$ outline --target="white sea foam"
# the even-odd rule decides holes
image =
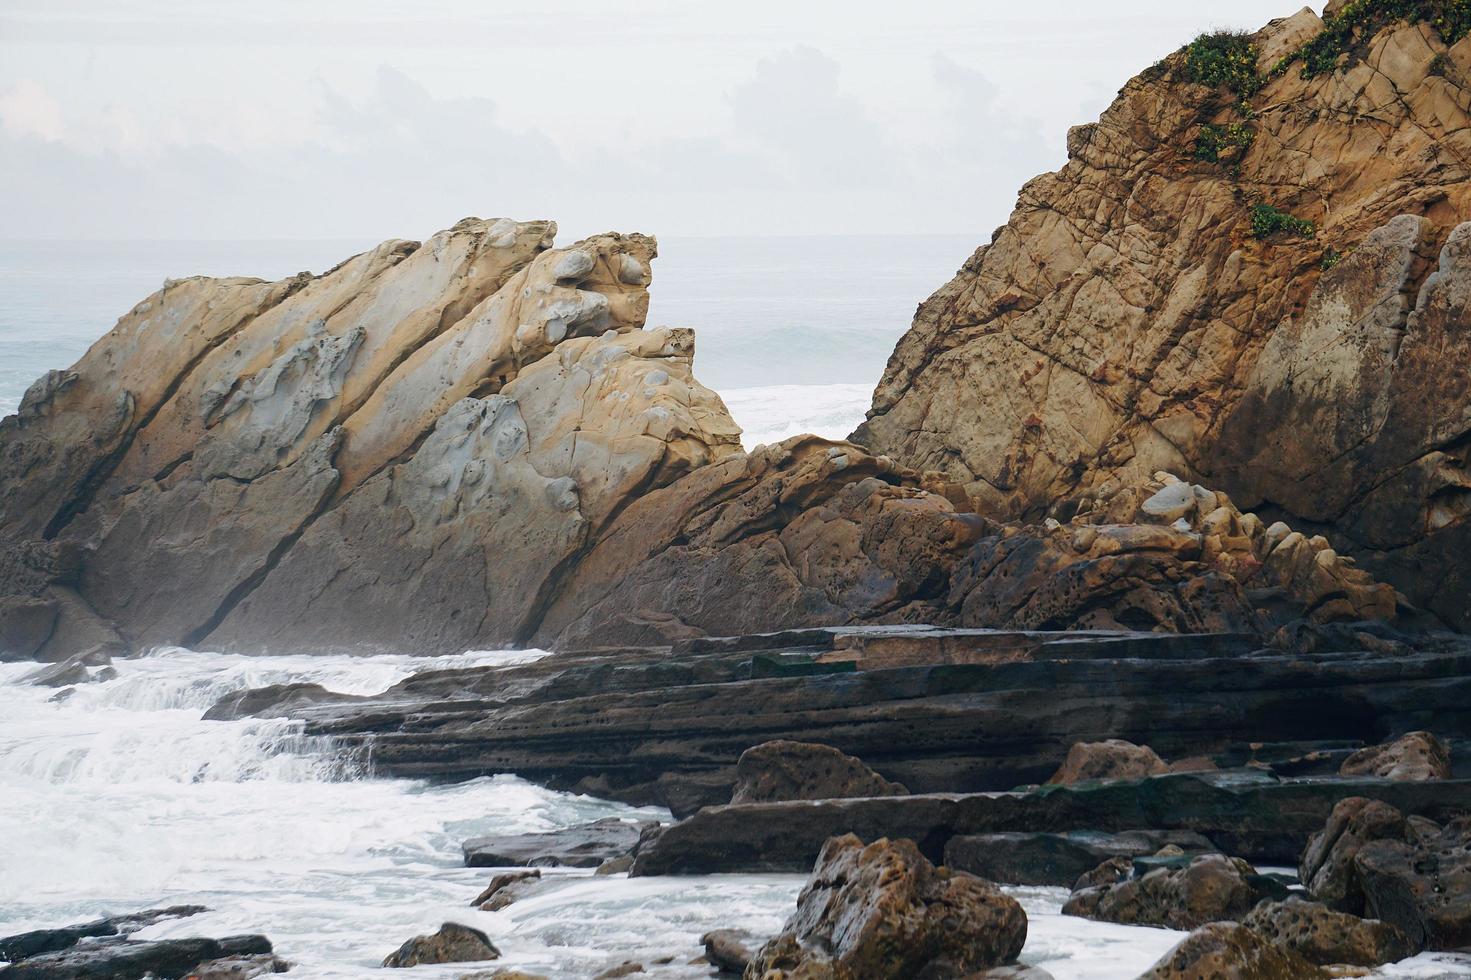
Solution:
[[[872,397],[872,386],[865,384],[831,384],[827,385],[785,385],[726,389],[719,392],[735,420],[743,429],[742,443],[748,451],[759,445],[775,443],[794,435],[809,433],[831,439],[845,439],[864,419]]]

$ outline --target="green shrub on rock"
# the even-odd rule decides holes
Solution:
[[[1261,203],[1253,206],[1250,211],[1252,235],[1261,240],[1278,232],[1286,231],[1304,238],[1312,238],[1315,234],[1315,225],[1310,221],[1299,218],[1266,203]]]
[[[1238,95],[1246,97],[1261,89],[1262,81],[1256,70],[1258,51],[1249,34],[1238,32],[1222,31],[1201,35],[1185,47],[1185,72],[1190,81],[1212,87],[1226,86]]]

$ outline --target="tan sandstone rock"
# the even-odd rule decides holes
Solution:
[[[1069,516],[1077,501],[1141,482],[1158,469],[1225,490],[1248,510],[1269,500],[1286,518],[1328,527],[1331,545],[1451,622],[1470,625],[1471,452],[1471,354],[1463,325],[1471,292],[1470,212],[1471,41],[1448,45],[1430,22],[1377,21],[1336,70],[1303,79],[1300,60],[1270,70],[1323,28],[1309,10],[1254,35],[1262,85],[1244,95],[1191,82],[1184,50],[1128,83],[1098,122],[1070,132],[1068,165],[1026,184],[1010,220],[921,309],[891,358],[857,442],[918,469],[939,471],[996,518]],[[1195,152],[1205,126],[1246,128],[1246,147],[1212,163]],[[1312,235],[1252,232],[1255,204],[1270,205],[1313,224]],[[1309,558],[1293,543],[1292,563]]]

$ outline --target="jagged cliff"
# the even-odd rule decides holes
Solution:
[[[1069,132],[1067,166],[1028,182],[1008,223],[923,305],[892,356],[856,442],[918,469],[942,471],[990,514],[1003,518],[1070,517],[1160,469],[1227,490],[1240,505],[1321,532],[1418,603],[1463,628],[1471,626],[1471,290],[1471,62],[1471,12],[1459,3],[1358,0],[1330,4],[1323,20],[1307,8],[1252,35],[1203,37],[1130,81],[1098,122]]]
[[[60,658],[84,649],[184,644],[209,649],[451,652],[507,644],[588,647],[849,623],[1272,633],[1291,621],[1421,620],[1404,597],[1343,555],[1348,550],[1447,621],[1467,625],[1471,341],[1467,337],[1467,109],[1460,73],[1471,68],[1471,40],[1447,48],[1436,22],[1383,19],[1363,0],[1344,8],[1354,32],[1304,11],[1253,36],[1208,36],[1132,81],[1098,124],[1073,131],[1069,166],[1028,184],[1012,221],[923,307],[890,363],[868,422],[851,443],[801,437],[746,453],[722,401],[693,378],[691,331],[644,328],[656,244],[649,236],[608,234],[554,249],[552,223],[468,219],[422,243],[390,241],[317,277],[172,281],[129,313],[72,368],[42,377],[0,427],[0,654]]]

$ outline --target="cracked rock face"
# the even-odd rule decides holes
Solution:
[[[1025,184],[1010,221],[925,303],[894,352],[856,441],[915,469],[943,471],[991,516],[1007,519],[1070,515],[1078,500],[1108,495],[1161,469],[1230,493],[1244,508],[1321,529],[1339,550],[1451,624],[1471,627],[1471,382],[1471,313],[1471,174],[1471,41],[1447,46],[1429,23],[1390,22],[1364,40],[1332,71],[1304,80],[1298,61],[1273,74],[1273,65],[1324,29],[1318,16],[1305,9],[1254,36],[1262,85],[1242,112],[1237,94],[1190,82],[1183,51],[1129,82],[1097,123],[1070,132],[1068,165]],[[1314,236],[1253,233],[1251,205],[1264,202],[1314,224]],[[1206,126],[1246,126],[1251,138],[1228,159],[1202,160],[1196,148]]]
[[[21,413],[0,423],[0,537],[6,544],[7,641],[29,654],[112,623],[132,646],[183,643],[211,649],[378,649],[446,651],[525,638],[575,559],[629,500],[739,449],[739,432],[717,396],[692,378],[693,337],[688,330],[643,330],[653,238],[602,234],[562,250],[552,249],[552,223],[467,220],[421,244],[392,240],[315,278],[304,274],[282,282],[200,278],[171,283],[136,307],[71,370],[47,375],[28,392]],[[52,569],[46,549],[68,548],[83,556],[63,570]]]

